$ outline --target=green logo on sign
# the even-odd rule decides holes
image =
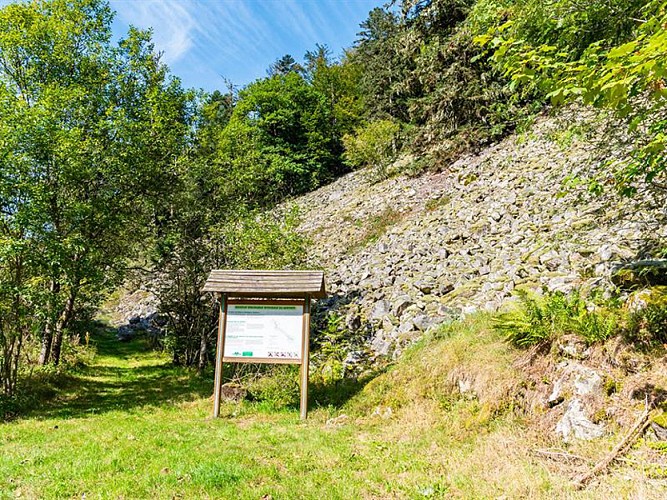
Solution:
[[[251,357],[253,356],[253,352],[249,351],[246,351],[242,353],[242,356],[245,357]]]

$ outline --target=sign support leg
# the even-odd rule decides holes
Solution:
[[[307,417],[308,393],[309,369],[309,346],[310,324],[310,296],[306,296],[304,307],[303,322],[302,360],[300,373],[301,382],[300,387],[301,391],[300,404],[300,419],[304,421]]]
[[[219,298],[219,310],[218,333],[216,352],[214,399],[214,408],[213,415],[215,418],[219,417],[221,400],[221,390],[223,370],[223,364],[224,348],[226,323],[227,299],[226,294],[221,294]]]

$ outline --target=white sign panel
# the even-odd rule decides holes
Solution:
[[[249,360],[253,358],[300,361],[302,355],[303,305],[265,304],[255,303],[245,304],[229,304],[227,309],[226,328],[224,351],[224,358],[245,358]]]

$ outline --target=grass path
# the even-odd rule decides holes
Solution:
[[[119,344],[108,330],[93,339],[97,352],[93,363],[68,379],[56,399],[16,421],[0,425],[0,498],[311,498],[406,497],[423,487],[435,492],[428,458],[415,456],[411,450],[396,450],[381,437],[381,432],[371,423],[362,432],[352,426],[327,426],[328,410],[315,410],[306,424],[298,420],[298,411],[263,412],[252,405],[224,407],[225,418],[210,419],[212,380],[196,378],[189,372],[171,367],[167,359],[149,350],[139,341]],[[408,471],[403,480],[391,480]]]

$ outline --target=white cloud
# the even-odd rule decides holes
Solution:
[[[153,40],[158,50],[164,52],[164,61],[169,64],[173,64],[187,55],[194,45],[193,33],[199,27],[193,12],[195,5],[192,1],[174,0],[113,0],[110,5],[117,11],[121,21],[144,29],[153,27]]]

